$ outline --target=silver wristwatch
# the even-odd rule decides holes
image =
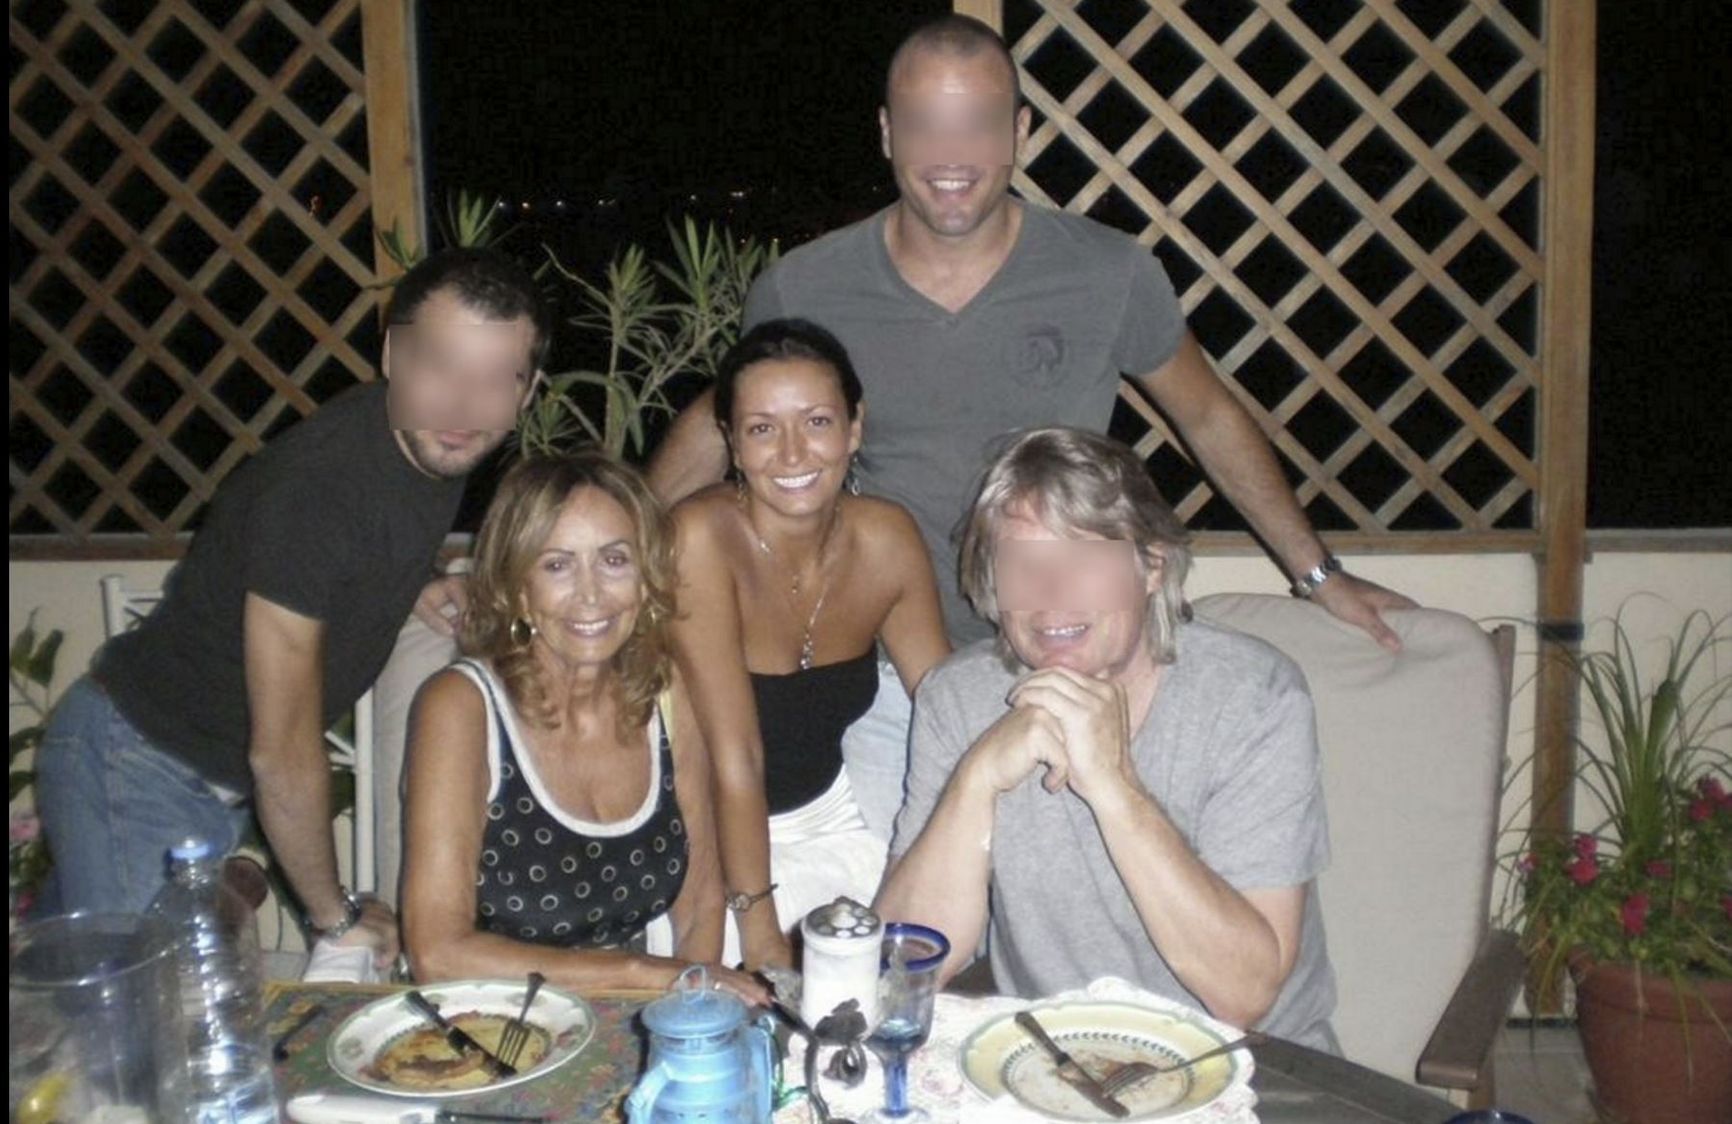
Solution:
[[[1333,553],[1326,553],[1324,559],[1316,566],[1293,581],[1290,591],[1293,596],[1302,599],[1310,599],[1318,588],[1334,574],[1343,571],[1342,563]]]
[[[314,924],[310,915],[306,917],[306,927],[315,937],[325,939],[339,939],[358,925],[363,913],[362,903],[347,887],[339,886],[339,893],[345,910],[343,918],[333,925],[322,929]]]

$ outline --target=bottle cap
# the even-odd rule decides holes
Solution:
[[[210,857],[214,849],[209,840],[197,837],[187,837],[171,847],[169,851],[170,858],[176,861],[191,861]]]

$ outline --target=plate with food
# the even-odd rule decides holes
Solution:
[[[1134,1062],[1160,1067],[1189,1059],[1228,1043],[1214,1028],[1182,1012],[1158,1010],[1120,1002],[1081,1000],[1045,1004],[1031,1009],[1048,1035],[1090,1075],[1103,1083]],[[963,1042],[958,1059],[965,1081],[989,1101],[1008,1096],[1048,1119],[1084,1122],[1113,1120],[1073,1085],[1063,1079],[1049,1054],[1008,1014],[984,1023]],[[1249,1049],[1237,1049],[1182,1070],[1152,1076],[1130,1085],[1114,1095],[1129,1110],[1128,1121],[1153,1121],[1187,1114],[1214,1102],[1250,1079]]]
[[[446,1034],[411,1006],[404,992],[385,997],[353,1013],[329,1040],[328,1057],[333,1070],[351,1083],[379,1093],[424,1098],[452,1097],[500,1089],[535,1079],[575,1058],[593,1038],[596,1022],[593,1010],[580,998],[551,986],[541,987],[526,1016],[529,1033],[517,1058],[515,1076],[497,1077],[479,1052],[455,1048]],[[462,981],[426,986],[419,991],[454,1026],[494,1053],[508,1023],[519,1014],[528,984],[523,981]]]

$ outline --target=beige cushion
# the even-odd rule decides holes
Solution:
[[[1417,1058],[1486,930],[1507,712],[1504,680],[1491,638],[1470,619],[1436,609],[1393,612],[1386,617],[1404,642],[1400,655],[1389,654],[1364,634],[1305,601],[1265,595],[1225,594],[1201,598],[1194,606],[1200,617],[1264,639],[1294,659],[1307,677],[1316,708],[1332,848],[1331,868],[1318,880],[1330,952],[1340,992],[1334,1024],[1348,1058],[1405,1080],[1413,1081]]]

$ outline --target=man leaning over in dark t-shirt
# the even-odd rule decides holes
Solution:
[[[395,289],[381,364],[384,379],[341,394],[270,445],[223,483],[159,607],[134,630],[110,641],[58,706],[38,756],[38,800],[56,866],[55,904],[62,909],[143,910],[164,882],[166,848],[187,835],[202,835],[226,851],[236,845],[251,808],[315,935],[373,947],[381,963],[397,955],[396,919],[384,904],[358,901],[340,884],[329,818],[329,765],[322,732],[366,692],[429,577],[471,471],[507,437],[540,375],[550,327],[530,275],[498,252],[463,248],[434,255],[403,276]]]

